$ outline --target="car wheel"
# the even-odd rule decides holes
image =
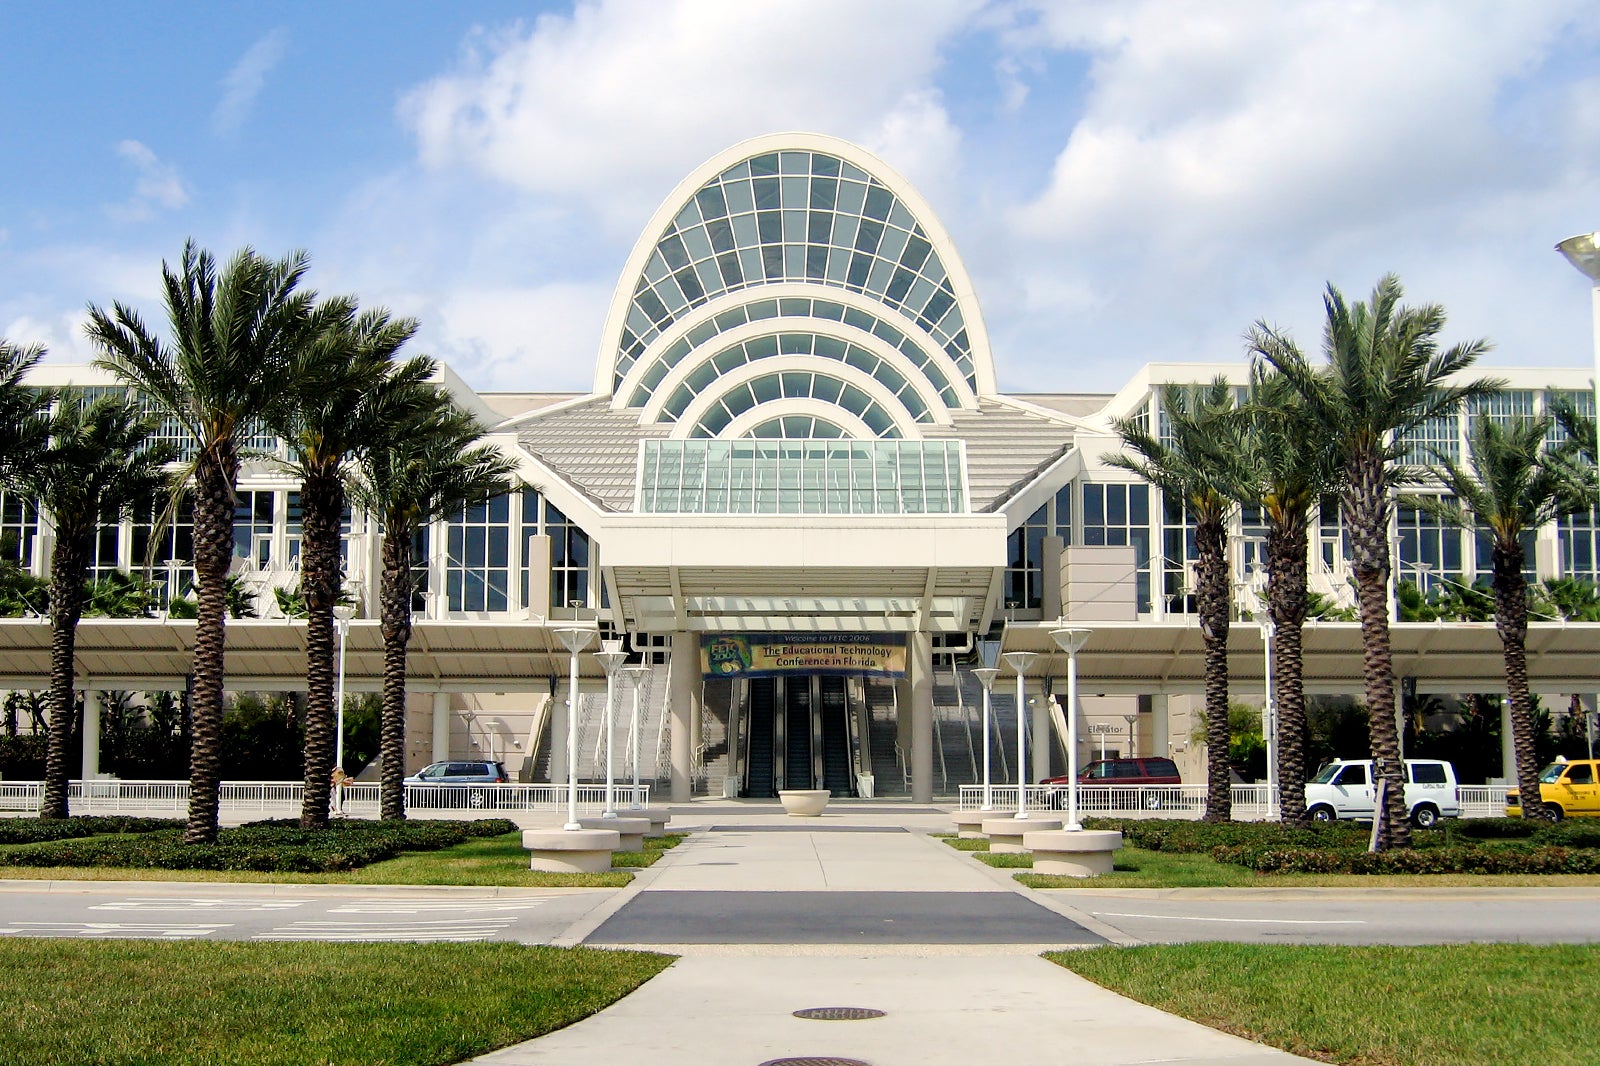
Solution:
[[[1553,823],[1559,823],[1564,817],[1564,810],[1557,804],[1546,801],[1544,805],[1547,819]]]
[[[480,809],[486,806],[486,798],[485,794],[479,791],[473,791],[469,797],[469,806],[473,808]]]
[[[1307,812],[1310,820],[1317,823],[1330,823],[1336,821],[1336,813],[1332,807],[1324,804],[1320,804],[1313,807]]]
[[[1162,798],[1159,794],[1151,793],[1146,793],[1144,797],[1144,807],[1148,810],[1158,810],[1162,808]]]
[[[1421,829],[1428,829],[1436,827],[1441,817],[1438,809],[1430,804],[1421,804],[1411,812],[1411,820],[1414,826]]]

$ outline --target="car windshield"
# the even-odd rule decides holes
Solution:
[[[1539,775],[1539,781],[1543,784],[1549,784],[1554,783],[1559,780],[1566,766],[1564,763],[1553,763],[1545,768]]]
[[[1329,783],[1341,768],[1343,764],[1333,763],[1325,766],[1311,779],[1311,783],[1321,784],[1325,784]]]

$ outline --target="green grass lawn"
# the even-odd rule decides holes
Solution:
[[[243,1066],[301,1066],[308,1063],[357,1063],[368,1066],[452,1063],[558,1029],[607,1006],[668,966],[672,957],[649,953],[494,944],[352,944],[106,941],[4,938],[0,940],[0,1001],[5,1003],[6,1024],[0,1026],[0,1063],[68,1064],[239,1064]]]
[[[1207,1025],[1322,1061],[1363,1066],[1487,1066],[1521,1062],[1552,1066],[1594,1062],[1600,1040],[1600,945],[1455,945],[1424,947],[1345,947],[1198,943],[1049,953],[1046,957],[1116,992]]]
[[[79,880],[135,880],[156,881],[389,885],[609,888],[622,887],[631,882],[633,874],[627,871],[653,864],[663,851],[680,843],[685,834],[647,839],[644,851],[613,853],[613,872],[598,874],[563,874],[532,871],[528,867],[529,853],[522,847],[520,833],[509,833],[498,836],[474,839],[444,850],[428,852],[411,852],[355,870],[333,873],[270,873],[250,871],[209,871],[136,868],[60,868],[0,867],[0,877],[12,879]]]

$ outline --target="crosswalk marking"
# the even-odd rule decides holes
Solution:
[[[248,911],[271,911],[292,909],[311,903],[310,899],[254,898],[186,898],[164,897],[130,897],[118,901],[93,905],[87,909],[94,910],[121,911],[131,910],[148,911],[206,909],[228,909]]]
[[[445,899],[423,900],[377,898],[357,901],[332,908],[328,913],[350,913],[393,914],[432,913],[448,911],[467,911],[480,912],[529,910],[546,902],[546,898],[521,898],[482,900],[465,900]]]
[[[378,941],[410,941],[419,942],[488,940],[516,921],[513,917],[500,918],[429,920],[384,924],[334,921],[303,921],[253,936],[253,940]]]
[[[231,923],[188,924],[184,923],[95,923],[51,922],[21,922],[0,930],[15,935],[26,935],[44,937],[191,939],[210,935],[222,929],[231,927]]]

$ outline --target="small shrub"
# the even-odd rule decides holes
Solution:
[[[505,819],[487,819],[472,822],[416,820],[392,821],[337,821],[322,829],[304,829],[290,819],[259,822],[221,831],[214,845],[185,845],[179,827],[136,835],[59,840],[0,852],[0,865],[39,867],[105,867],[313,873],[348,871],[406,852],[440,850],[476,837],[495,836],[517,830],[515,824]]]
[[[127,816],[81,816],[48,820],[32,818],[0,819],[0,844],[26,844],[110,834],[134,834],[151,832],[179,827],[182,823],[169,819],[143,818]]]
[[[1207,853],[1220,846],[1260,847],[1332,847],[1365,846],[1367,830],[1348,824],[1335,824],[1303,828],[1287,826],[1276,822],[1208,822],[1173,819],[1109,819],[1091,818],[1084,821],[1086,828],[1122,831],[1125,845],[1149,850],[1173,853]]]
[[[1600,851],[1557,847],[1438,847],[1389,850],[1375,853],[1352,849],[1284,848],[1236,846],[1221,846],[1211,852],[1216,861],[1241,865],[1261,873],[1384,874],[1600,874]]]

